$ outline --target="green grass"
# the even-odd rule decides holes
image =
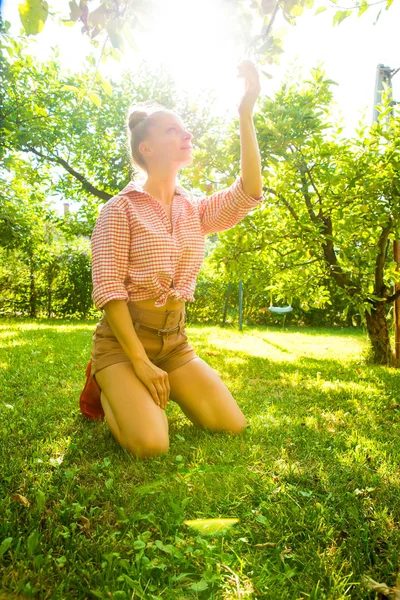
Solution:
[[[250,423],[244,435],[213,434],[194,428],[172,401],[168,406],[171,443],[169,454],[149,461],[136,460],[114,442],[106,424],[88,422],[79,414],[78,403],[95,323],[36,320],[0,320],[0,399],[1,439],[0,554],[1,598],[34,597],[41,599],[208,599],[261,598],[276,600],[374,598],[362,585],[363,575],[393,587],[400,567],[400,458],[400,373],[394,369],[370,366],[362,361],[367,342],[362,331],[246,328],[245,332],[215,327],[188,326],[188,337],[198,353],[222,376]],[[183,520],[215,517],[240,518],[239,524],[212,537],[186,527]],[[29,507],[11,498],[18,493],[30,501]]]

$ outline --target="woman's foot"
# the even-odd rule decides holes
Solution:
[[[96,380],[91,374],[91,361],[89,361],[86,370],[86,382],[83,390],[80,396],[80,412],[86,417],[91,420],[97,420],[101,419],[104,420],[104,411],[101,402],[101,390]]]

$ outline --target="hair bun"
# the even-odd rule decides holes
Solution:
[[[132,112],[129,116],[128,125],[130,130],[133,130],[139,123],[143,121],[149,116],[148,113],[142,110],[137,110]]]

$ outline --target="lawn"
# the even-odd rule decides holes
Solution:
[[[367,340],[362,330],[245,328],[243,333],[231,328],[188,326],[188,337],[199,355],[222,376],[250,423],[244,435],[214,434],[194,428],[172,401],[167,408],[171,442],[169,454],[147,461],[136,460],[115,443],[105,423],[86,422],[78,410],[78,399],[82,386],[95,322],[2,319],[0,323],[0,389],[1,437],[0,554],[1,598],[77,599],[152,600],[264,598],[274,600],[373,599],[377,596],[365,586],[366,577],[394,587],[400,567],[400,373],[394,369],[372,366],[363,361]],[[238,518],[239,523],[212,536],[188,527],[185,519]]]

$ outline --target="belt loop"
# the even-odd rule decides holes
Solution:
[[[141,325],[142,324],[138,321],[134,322],[133,321],[135,331],[138,332],[139,328],[140,330]]]

